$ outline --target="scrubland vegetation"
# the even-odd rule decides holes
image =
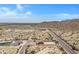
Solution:
[[[59,36],[70,45],[74,48],[75,52],[76,50],[78,54],[79,52],[79,20],[77,19],[73,20],[69,20],[63,21],[56,21],[48,22],[36,23],[32,23],[26,24],[27,23],[22,24],[24,23],[19,24],[21,23],[7,24],[9,23],[4,24],[0,24],[0,41],[5,41],[18,39],[19,40],[30,40],[31,39],[35,41],[38,40],[40,40],[44,42],[50,42],[51,36],[46,32],[39,29],[43,28],[47,28],[51,30],[53,32],[54,32]],[[46,46],[42,45],[44,46],[38,45],[34,46],[31,46],[27,48],[26,46],[26,53],[38,53],[36,52],[40,51],[45,48],[48,49],[48,48],[45,47],[49,47],[47,46]],[[1,50],[6,51],[8,51],[3,53],[17,53],[17,52],[19,48],[19,45],[18,47],[14,46],[7,46],[9,45],[4,46],[6,45],[2,46],[0,44],[0,51],[3,51]],[[56,45],[54,45],[50,48],[55,51],[60,51],[58,53],[64,53],[62,51],[60,52],[61,51],[57,48],[55,48],[59,50],[55,50],[54,47]],[[51,52],[53,53],[57,53],[58,52]]]

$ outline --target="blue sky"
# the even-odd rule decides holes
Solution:
[[[33,23],[36,22],[34,23],[38,22],[49,21],[59,21],[67,19],[70,19],[79,18],[79,4],[0,4],[0,22],[17,22],[15,23],[20,22],[22,22],[26,23],[24,22],[29,23],[27,22],[31,23],[29,22]]]

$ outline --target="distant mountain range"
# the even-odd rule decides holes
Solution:
[[[9,26],[12,25],[10,26],[16,25],[14,26],[18,25],[16,26],[21,25],[25,25],[23,26],[27,25],[31,25],[32,27],[39,28],[54,28],[60,30],[79,30],[79,19],[69,19],[71,20],[59,21],[52,21],[48,22],[36,23],[0,23],[0,25],[4,25],[2,26],[6,25],[4,26],[9,25]]]
[[[71,20],[60,21],[56,21],[44,22],[40,23],[35,26],[39,27],[43,27],[50,28],[55,28],[61,30],[79,30],[79,19],[73,19]]]

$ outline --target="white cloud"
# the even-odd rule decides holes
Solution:
[[[17,4],[16,7],[16,9],[22,11],[24,7],[19,4]]]
[[[27,11],[26,13],[27,15],[31,15],[31,11]]]
[[[0,9],[0,13],[1,15],[0,16],[6,16],[11,15],[15,15],[15,12],[11,11],[9,8],[5,7],[1,7]]]
[[[9,8],[5,7],[1,7],[0,10],[5,12],[9,11]]]
[[[9,18],[9,19],[16,19],[17,18],[18,20],[23,21],[23,19],[25,19],[24,22],[26,19],[31,19],[32,20],[32,19],[36,21],[38,21],[39,20],[40,21],[40,18],[42,22],[43,20],[46,20],[47,21],[47,20],[51,20],[52,21],[54,19],[56,20],[57,19],[57,20],[63,20],[63,19],[73,19],[73,18],[79,18],[79,14],[59,13],[59,14],[54,14],[52,13],[52,15],[49,14],[49,15],[46,16],[45,15],[44,16],[42,15],[41,16],[39,15],[39,16],[33,16],[31,11],[26,11],[26,12],[24,12],[24,8],[25,8],[25,6],[19,4],[16,5],[16,8],[12,10],[12,9],[9,8],[7,7],[2,7],[0,8],[0,20],[1,18],[4,18],[4,19],[7,18],[7,19]],[[28,15],[32,15],[30,18]],[[22,19],[22,20],[19,20]],[[48,19],[46,20],[46,19]],[[5,16],[6,16],[6,17]],[[35,19],[36,19],[36,20]],[[37,19],[38,19],[38,20]]]
[[[27,11],[24,13],[23,14],[24,8],[25,7],[19,4],[17,4],[15,9],[11,10],[10,8],[6,7],[1,7],[0,10],[0,16],[10,16],[22,15],[26,16],[29,15],[33,14],[29,11]],[[18,17],[19,16],[17,16],[17,17]]]
[[[61,13],[59,14],[55,14],[55,18],[62,19],[68,19],[79,18],[79,14],[73,14],[65,13]]]

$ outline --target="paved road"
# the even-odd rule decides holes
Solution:
[[[55,33],[50,31],[51,30],[46,29],[46,33],[47,32],[54,38],[51,40],[54,40],[58,42],[57,44],[64,49],[65,52],[69,54],[76,54],[76,53],[69,44],[68,44],[60,37]],[[35,43],[31,42],[32,43],[27,42],[23,44],[18,53],[20,54],[24,54],[25,52],[26,46],[29,45],[35,45]],[[30,38],[29,37],[29,39],[30,39]]]
[[[76,53],[69,44],[68,44],[60,37],[55,33],[50,31],[47,29],[47,32],[54,38],[51,40],[56,40],[58,42],[59,46],[63,48],[66,53],[71,54],[76,54]]]
[[[36,43],[34,42],[24,42],[26,43],[22,44],[20,50],[19,48],[18,54],[25,54],[26,47],[29,45],[36,45]]]
[[[26,42],[25,43],[21,45],[21,47],[18,52],[18,54],[25,54],[25,52],[27,45],[36,45],[36,42],[28,41]],[[50,42],[44,42],[45,46],[47,44],[54,44],[56,43]],[[43,51],[43,53],[44,53],[44,52]],[[45,51],[45,53],[46,53],[46,52]]]

